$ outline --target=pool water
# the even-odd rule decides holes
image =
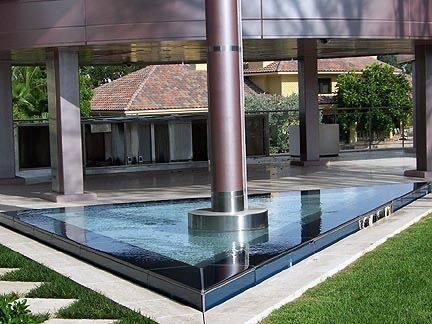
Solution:
[[[197,290],[206,290],[228,279],[252,268],[257,267],[342,225],[359,216],[409,193],[425,184],[406,183],[364,187],[344,188],[275,193],[249,197],[249,207],[266,207],[269,212],[269,229],[242,233],[223,233],[195,232],[188,229],[188,212],[195,209],[210,207],[210,199],[200,199],[108,205],[23,211],[18,212],[13,216],[20,221],[97,251],[108,254],[133,265]]]

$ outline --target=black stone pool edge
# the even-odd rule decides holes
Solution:
[[[258,266],[252,267],[206,290],[200,290],[184,285],[166,277],[123,261],[108,254],[83,245],[28,224],[11,215],[4,213],[0,213],[0,224],[55,248],[109,271],[119,275],[185,304],[204,312],[218,305],[261,282],[346,237],[372,224],[431,192],[432,188],[432,183],[422,183],[422,186],[402,196],[382,205],[308,241],[294,247]]]

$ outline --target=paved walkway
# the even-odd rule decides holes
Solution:
[[[289,166],[289,157],[283,156],[254,159],[249,159],[248,174],[248,188],[250,193],[274,192],[335,187],[364,186],[375,184],[405,182],[414,180],[403,176],[405,170],[415,168],[415,155],[399,150],[345,153],[339,157],[331,159],[328,166],[304,168]],[[161,200],[181,198],[204,197],[210,197],[210,179],[207,169],[185,170],[161,172],[148,172],[87,176],[85,180],[85,190],[97,193],[98,197],[97,204]],[[35,208],[48,208],[64,206],[86,205],[90,203],[68,204],[57,204],[38,198],[41,193],[50,191],[51,185],[47,182],[28,185],[0,185],[0,212],[13,210]],[[37,172],[32,173],[41,176]]]
[[[26,303],[33,314],[49,314],[51,318],[50,320],[44,322],[44,324],[111,324],[115,323],[115,320],[87,320],[55,319],[56,315],[60,309],[68,307],[77,301],[76,299],[63,299],[55,298],[57,299],[45,298],[27,298],[25,297],[28,293],[44,284],[41,282],[28,282],[6,281],[0,281],[0,295],[10,295],[14,294],[21,298],[17,299],[17,301],[26,300]],[[20,270],[16,268],[0,268],[0,277],[12,272]]]

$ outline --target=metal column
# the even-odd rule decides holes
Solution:
[[[12,72],[10,63],[0,63],[0,141],[0,178],[1,182],[6,182],[15,179],[15,164],[14,141],[13,121],[12,98],[12,87],[11,83],[12,77]]]
[[[426,178],[432,177],[432,45],[416,44],[415,49],[415,77],[414,81],[415,91],[415,144],[417,169],[405,171],[405,176],[421,177]]]
[[[327,163],[324,161],[320,161],[319,119],[318,98],[318,79],[317,41],[314,39],[300,39],[297,41],[298,47],[298,60],[299,82],[299,116],[300,160],[292,160],[291,164],[300,166],[315,165],[321,165]]]
[[[242,103],[243,99],[243,84],[241,66],[242,59],[241,12],[239,0],[206,0],[206,23],[208,58],[208,89],[210,148],[210,165],[212,177],[212,205],[211,210],[190,212],[190,227],[201,229],[230,230],[243,230],[267,227],[267,210],[247,210],[245,171],[245,154],[243,134],[244,116]]]

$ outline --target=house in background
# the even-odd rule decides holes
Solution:
[[[296,59],[289,61],[257,62],[251,62],[245,63],[244,75],[260,88],[267,93],[288,96],[292,94],[298,94],[298,64]],[[356,73],[361,73],[368,66],[375,63],[386,65],[386,63],[379,61],[376,56],[368,56],[366,57],[356,57],[344,58],[322,59],[318,59],[318,80],[319,96],[324,97],[333,96],[336,91],[337,78],[341,74],[353,71]],[[321,102],[325,102],[325,99],[321,99]]]
[[[207,74],[205,70],[197,68],[196,65],[154,65],[146,67],[95,89],[95,93],[91,103],[92,115],[102,117],[128,117],[133,119],[119,119],[118,122],[111,121],[109,131],[100,131],[89,125],[85,125],[86,159],[89,166],[112,162],[113,165],[151,163],[162,163],[186,161],[207,161],[207,112],[208,108],[207,99]],[[248,155],[268,155],[268,147],[267,124],[266,115],[247,116],[246,122],[247,144]],[[245,95],[252,95],[263,92],[251,82],[245,82]]]
[[[96,88],[94,96],[91,102],[92,118],[82,120],[83,160],[87,173],[92,172],[92,168],[106,167],[108,173],[111,166],[134,166],[142,164],[201,161],[208,161],[207,134],[207,72],[194,65],[151,65]],[[25,168],[50,167],[50,154],[48,145],[44,150],[35,149],[34,140],[43,143],[48,142],[48,123],[19,124],[16,129],[17,147],[16,165]],[[247,155],[252,156],[269,155],[268,120],[267,115],[258,114],[246,116],[246,137]],[[252,95],[263,92],[250,81],[245,81],[245,95]]]
[[[152,65],[96,88],[91,104],[93,119],[83,120],[83,148],[84,162],[86,167],[103,167],[136,165],[148,163],[163,163],[208,160],[207,143],[207,73],[205,64],[181,65]],[[245,94],[269,93],[286,96],[298,92],[297,61],[283,61],[279,62],[263,62],[245,63]],[[333,97],[337,76],[343,73],[354,70],[360,72],[370,64],[380,62],[374,57],[343,59],[319,59],[320,91],[319,103],[321,107],[330,107],[334,104]],[[48,124],[38,125],[33,123],[28,125],[20,125],[17,131],[17,164],[25,168],[46,167],[50,164],[49,149],[35,151],[33,143],[36,137],[42,143],[48,140]],[[264,114],[246,115],[246,130],[247,152],[249,156],[269,155],[268,115]]]

